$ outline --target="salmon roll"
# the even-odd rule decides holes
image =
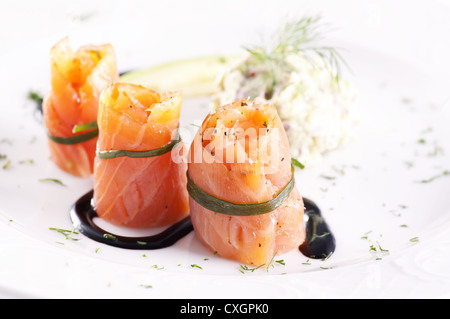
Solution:
[[[187,152],[178,134],[179,119],[182,105],[182,92],[170,92],[158,93],[139,85],[124,83],[116,83],[108,86],[101,95],[99,105],[98,122],[99,134],[97,155],[94,165],[94,208],[100,218],[117,225],[138,228],[145,228],[165,226],[174,223],[189,214],[189,200],[186,186],[187,182],[186,173],[187,169],[186,156]]]
[[[96,122],[98,110],[98,99],[103,89],[112,82],[118,81],[119,77],[114,49],[110,44],[83,46],[76,51],[72,50],[68,38],[63,38],[50,50],[51,78],[51,90],[43,99],[43,117],[49,139],[48,144],[52,161],[61,169],[75,176],[82,177],[88,177],[92,176],[98,132],[96,126]],[[78,133],[76,127],[85,127]]]
[[[295,184],[288,140],[275,107],[268,104],[258,104],[249,100],[241,100],[219,107],[205,118],[192,143],[188,157],[188,189],[190,196],[191,219],[197,237],[208,249],[225,258],[256,266],[270,263],[274,256],[282,254],[298,247],[305,240],[305,231],[303,223],[304,204]]]

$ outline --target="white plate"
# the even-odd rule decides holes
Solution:
[[[337,40],[348,52],[346,58],[353,71],[351,78],[359,93],[358,104],[361,116],[358,138],[351,146],[327,155],[320,164],[295,173],[300,193],[319,204],[336,237],[338,250],[327,261],[309,260],[296,250],[275,259],[284,260],[285,264],[275,263],[274,267],[242,272],[239,263],[212,255],[198,241],[193,232],[172,247],[155,251],[131,251],[107,246],[78,235],[79,241],[66,240],[61,234],[48,228],[73,229],[68,211],[74,202],[92,188],[92,181],[72,177],[56,168],[49,159],[44,129],[34,115],[34,104],[25,98],[30,89],[43,91],[48,88],[48,50],[56,38],[49,37],[38,44],[4,56],[1,67],[0,85],[2,92],[0,123],[0,154],[6,154],[12,162],[7,169],[0,169],[0,297],[73,297],[212,298],[387,297],[448,296],[450,275],[447,265],[450,261],[450,195],[450,176],[442,176],[429,183],[420,182],[450,170],[450,161],[448,89],[444,90],[441,78],[424,66],[401,61],[396,56],[358,42]],[[125,35],[138,24],[127,26],[122,24],[72,31],[73,38],[81,43],[104,39],[111,40],[118,52],[119,66],[123,71],[135,67],[143,67],[172,58],[182,58],[186,55],[218,53],[223,47],[212,44],[184,53],[171,51],[178,46],[167,43],[168,56],[161,46],[152,58],[142,54],[151,44],[136,48],[136,38],[122,38],[111,35]],[[191,124],[201,122],[208,109],[208,98],[185,99],[180,126],[187,132],[196,130]],[[224,50],[232,51],[249,38],[245,32]],[[40,182],[44,178],[59,178],[66,186]],[[131,235],[137,232],[112,227],[98,222],[113,232],[126,232]],[[21,162],[33,158],[33,163]]]

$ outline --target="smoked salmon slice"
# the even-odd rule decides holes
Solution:
[[[101,95],[99,103],[98,121],[99,135],[97,156],[94,163],[94,207],[99,217],[117,225],[139,228],[144,228],[164,226],[174,223],[189,214],[189,201],[186,185],[187,181],[186,172],[187,168],[185,147],[181,141],[175,144],[182,104],[182,92],[170,92],[158,93],[142,86],[126,83],[116,83],[108,86]],[[173,146],[172,150],[166,146]]]
[[[274,106],[267,104],[258,104],[249,100],[240,100],[218,108],[207,116],[192,143],[189,154],[188,177],[194,189],[200,189],[204,198],[193,198],[194,193],[190,190],[190,201],[191,217],[196,235],[203,244],[212,251],[225,258],[256,266],[270,263],[276,254],[282,254],[298,247],[305,239],[303,220],[304,207],[302,198],[295,187],[289,145],[284,129]],[[263,213],[254,210],[249,216],[234,213],[234,208],[225,208],[231,205],[244,208],[270,202],[282,193],[286,196],[284,201],[271,211]],[[211,210],[207,198],[224,201],[222,212]],[[284,193],[291,182],[293,186],[289,193]]]
[[[51,79],[51,91],[44,97],[43,106],[44,123],[49,137],[48,144],[52,161],[63,170],[75,176],[88,177],[92,175],[97,139],[95,130],[73,133],[74,126],[95,122],[97,118],[99,97],[103,89],[112,82],[117,81],[119,77],[116,62],[115,52],[110,44],[98,45],[89,45],[81,47],[77,51],[73,51],[69,43],[69,39],[66,37],[59,41],[50,51]]]

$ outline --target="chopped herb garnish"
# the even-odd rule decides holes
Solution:
[[[291,163],[295,166],[301,169],[303,169],[306,167],[303,164],[296,159],[295,158],[291,158]]]
[[[320,260],[324,261],[328,260],[330,258],[333,253],[334,252],[331,252],[327,255],[325,256]]]
[[[141,287],[148,289],[149,288],[153,288],[153,286],[151,285],[146,285],[142,284]]]
[[[29,99],[38,103],[42,103],[43,102],[43,98],[39,93],[32,91],[31,90],[28,94],[28,99]]]
[[[116,240],[116,237],[113,235],[106,233],[104,235],[103,233],[103,238],[112,240]]]
[[[158,267],[156,264],[151,267],[154,268],[158,270],[163,270],[164,268],[164,266]]]
[[[450,171],[444,171],[442,174],[436,175],[428,179],[423,179],[425,180],[418,181],[418,183],[429,183],[439,178],[447,176],[450,176]]]
[[[32,159],[27,159],[19,161],[19,164],[33,164],[34,162],[34,160]]]
[[[3,170],[5,170],[10,166],[11,162],[12,161],[8,160],[7,161],[3,166],[3,168],[2,166]]]
[[[49,230],[58,231],[56,232],[60,233],[65,236],[66,239],[70,239],[74,241],[76,241],[81,240],[78,238],[74,238],[70,236],[73,235],[79,235],[79,233],[75,231],[71,230],[62,229],[60,228],[56,228],[50,227]]]
[[[337,177],[326,175],[322,175],[324,174],[320,175],[320,177],[328,180],[335,180],[336,178]]]
[[[274,262],[281,264],[281,265],[285,265],[285,261],[283,260],[277,260]]]
[[[419,242],[419,237],[414,237],[409,240],[409,241],[413,243],[415,243]]]
[[[204,269],[202,267],[196,264],[191,264],[190,266],[193,268]]]
[[[61,180],[52,178],[46,178],[38,180],[41,182],[52,182],[58,184],[62,186],[66,186]]]
[[[433,151],[428,153],[427,156],[430,157],[436,157],[436,156],[444,154],[444,152],[443,148],[438,145],[435,145]]]
[[[29,100],[34,101],[36,104],[36,110],[41,113],[42,113],[43,109],[42,107],[43,99],[42,95],[36,92],[32,91],[30,91],[27,96]]]
[[[245,271],[248,271],[253,272],[258,269],[264,266],[266,264],[263,264],[259,266],[254,268],[250,268],[246,265],[241,265],[240,264],[241,270],[240,270],[242,274],[244,270]]]
[[[277,254],[277,253],[276,251],[268,265],[267,266],[266,270],[269,271],[269,268],[272,267],[273,269],[274,265],[274,259]]]
[[[383,249],[377,241],[378,249],[380,252],[389,252],[389,250]],[[375,250],[376,252],[376,247]],[[373,250],[372,248],[371,250]]]

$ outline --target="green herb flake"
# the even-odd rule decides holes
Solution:
[[[148,289],[153,288],[153,286],[151,285],[142,284],[141,287]]]
[[[326,261],[327,260],[332,256],[333,252],[330,252],[328,255],[324,255],[322,259],[320,260],[322,261]]]
[[[275,262],[284,266],[285,266],[285,261],[283,260],[276,260]]]
[[[419,241],[419,237],[414,237],[409,240],[409,241],[413,243],[418,243]]]
[[[27,96],[28,98],[29,99],[38,103],[42,103],[43,102],[43,98],[42,95],[37,92],[33,91],[30,91]]]
[[[384,249],[382,248],[378,242],[377,241],[378,250],[381,252],[388,253],[389,251],[390,250]]]
[[[190,266],[193,268],[204,269],[202,267],[196,264],[191,264]]]
[[[72,235],[79,235],[79,233],[73,230],[68,230],[59,228],[49,227],[49,230],[55,231],[65,236],[66,239],[69,239],[74,241],[78,241],[81,239],[72,237]]]
[[[116,237],[113,235],[106,233],[104,235],[103,233],[103,238],[111,240],[116,240]]]
[[[58,184],[62,186],[66,186],[61,180],[52,178],[43,178],[45,179],[40,179],[39,182],[50,182]]]
[[[164,266],[160,266],[159,268],[159,266],[155,264],[156,265],[154,265],[151,267],[157,270],[163,270],[164,268]]]
[[[32,159],[27,159],[19,161],[19,164],[34,164],[34,160]]]
[[[408,104],[412,103],[412,99],[411,99],[407,97],[403,97],[401,100],[402,103],[404,104]]]
[[[253,272],[260,268],[264,266],[266,264],[263,264],[257,267],[251,268],[250,268],[246,265],[240,265],[241,270],[240,268],[241,273],[243,273],[243,271],[248,271]]]
[[[422,184],[430,183],[437,179],[450,175],[450,171],[447,171],[447,170],[442,173],[438,175],[436,175],[430,178],[418,181],[418,183],[424,183]]]
[[[296,159],[295,158],[291,158],[291,163],[295,166],[301,169],[303,169],[306,167],[303,164]]]
[[[320,177],[328,180],[335,180],[336,178],[337,177],[326,175],[322,175],[324,174],[320,175]]]
[[[7,168],[10,166],[11,162],[12,161],[8,160],[7,161],[2,167],[3,170],[9,169]]]
[[[274,261],[275,257],[277,254],[277,253],[276,251],[272,258],[270,262],[269,263],[266,268],[267,272],[268,272],[270,267],[274,268],[272,267],[274,267]]]

